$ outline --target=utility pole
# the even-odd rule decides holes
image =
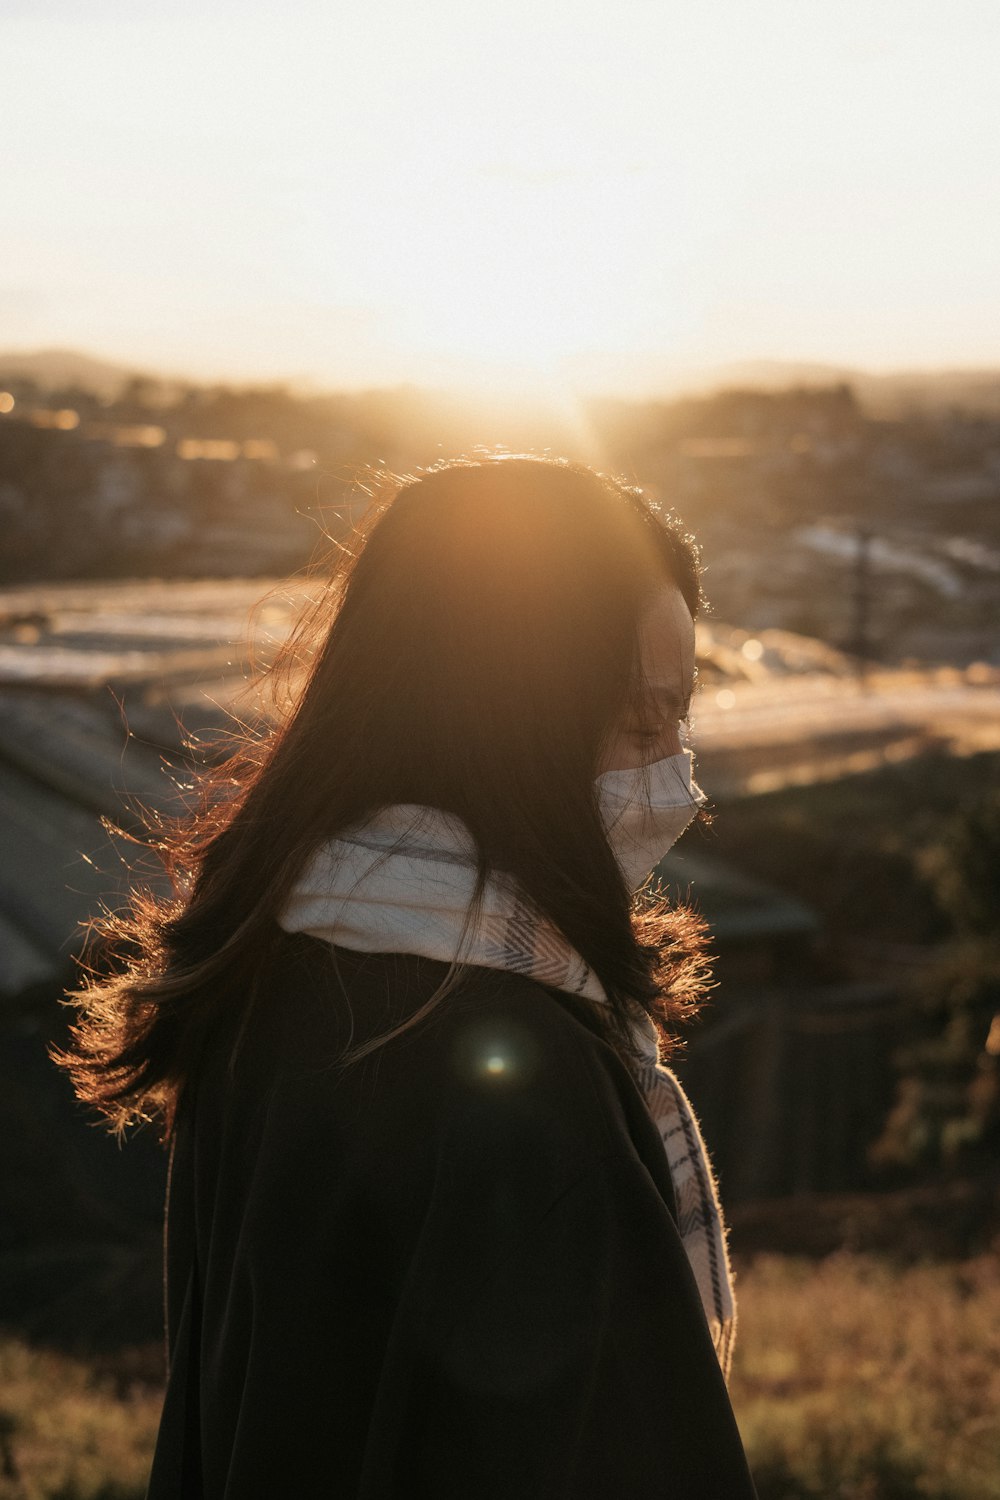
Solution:
[[[850,649],[855,658],[858,680],[864,686],[871,653],[871,645],[869,636],[871,593],[871,545],[874,533],[870,527],[860,523],[856,533],[857,548],[854,565],[854,584],[852,598],[852,627],[850,633]]]

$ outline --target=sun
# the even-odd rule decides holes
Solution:
[[[373,276],[380,285],[393,340],[401,357],[428,361],[484,388],[539,395],[570,384],[573,363],[595,351],[608,355],[653,343],[660,348],[683,335],[692,317],[679,235],[672,255],[660,220],[671,209],[643,173],[577,164],[532,172],[522,168],[473,166],[438,177],[420,211],[406,212],[392,235],[371,243]],[[659,243],[659,258],[651,262],[651,244]]]

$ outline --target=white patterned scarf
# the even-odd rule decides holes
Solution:
[[[466,827],[458,818],[419,805],[395,805],[321,847],[305,867],[279,920],[284,930],[310,934],[347,949],[365,952],[407,952],[439,960],[517,972],[541,983],[604,1004],[608,1000],[596,976],[557,931],[526,906],[512,882],[496,876],[487,882],[476,924],[468,921],[476,880],[475,845]],[[646,1105],[663,1141],[677,1201],[680,1235],[696,1280],[723,1376],[729,1379],[736,1328],[736,1302],[724,1220],[714,1173],[694,1111],[676,1075],[658,1060],[655,1026],[649,1020],[634,1029],[642,1060],[638,1074]]]

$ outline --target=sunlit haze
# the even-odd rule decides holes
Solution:
[[[405,381],[652,391],[676,368],[748,359],[813,360],[880,369],[1000,363],[1000,9],[993,0],[848,0],[804,6],[800,0],[721,0],[713,5],[588,1],[486,7],[444,0],[239,5],[224,0],[146,8],[118,0],[26,0],[1,6],[5,161],[0,183],[0,349],[69,346],[146,368],[233,379],[286,378],[352,386]]]

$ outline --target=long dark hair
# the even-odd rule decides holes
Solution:
[[[375,493],[369,512],[330,573],[318,609],[324,630],[284,721],[245,741],[234,756],[206,780],[202,808],[157,842],[174,887],[172,900],[135,891],[129,912],[100,922],[101,952],[70,999],[79,1011],[70,1050],[53,1053],[84,1098],[120,1132],[130,1123],[159,1117],[169,1137],[180,1095],[209,1032],[228,1019],[237,1038],[252,1020],[254,982],[279,936],[276,920],[306,859],[320,843],[383,806],[413,802],[461,817],[476,841],[480,885],[491,871],[504,871],[592,968],[606,991],[608,1026],[624,1048],[637,1005],[658,1023],[666,1056],[679,1042],[677,1025],[698,1010],[705,975],[700,923],[689,911],[633,901],[606,838],[593,785],[602,749],[627,706],[641,691],[637,622],[652,588],[675,582],[694,617],[700,600],[698,551],[675,517],[661,514],[636,487],[560,459],[494,455],[442,464]]]

